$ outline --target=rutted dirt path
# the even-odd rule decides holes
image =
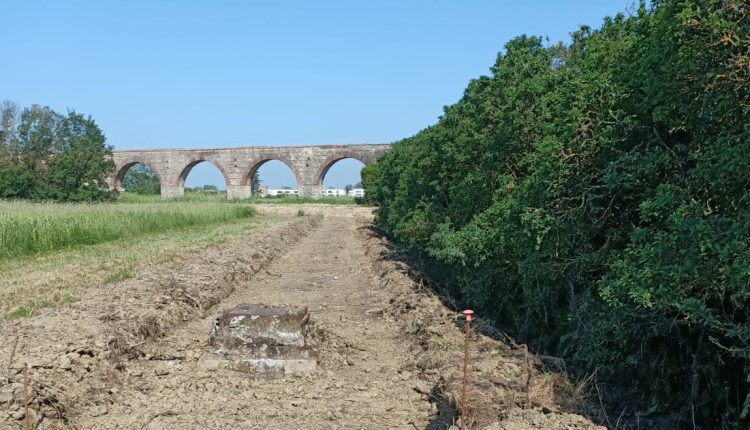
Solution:
[[[20,428],[21,363],[30,362],[33,382],[32,415],[45,428],[201,429],[206,428],[320,429],[447,428],[452,420],[461,333],[455,325],[456,313],[445,309],[431,293],[423,292],[396,263],[377,260],[384,242],[361,229],[372,218],[369,209],[307,206],[303,212],[322,216],[297,216],[298,206],[261,206],[259,210],[287,216],[286,221],[265,231],[186,258],[169,268],[154,267],[139,271],[137,278],[96,293],[84,301],[0,326],[0,367],[8,370],[9,380],[0,379],[0,428]],[[309,307],[314,331],[311,341],[319,350],[319,370],[310,376],[260,381],[227,369],[207,370],[198,365],[198,358],[207,351],[207,338],[213,316],[220,310],[241,303],[289,304]],[[545,376],[519,351],[479,336],[476,347],[475,396],[493,422],[483,421],[479,413],[474,423],[499,429],[556,428],[595,428],[582,417],[556,412],[554,395],[541,400],[528,393],[545,389]],[[517,412],[517,405],[540,408]]]
[[[221,309],[242,303],[288,304],[310,307],[312,321],[327,336],[325,348],[321,353],[321,369],[316,375],[294,379],[259,381],[229,370],[207,371],[198,366],[197,358],[206,351],[206,341],[212,315],[192,321],[180,327],[165,338],[148,346],[147,355],[179,358],[175,360],[140,360],[128,367],[131,374],[144,375],[139,384],[123,389],[122,397],[128,399],[127,403],[111,407],[107,414],[83,422],[90,428],[124,427],[137,428],[155,414],[163,414],[150,421],[150,428],[413,428],[424,428],[429,420],[430,404],[413,388],[420,383],[416,375],[399,373],[400,366],[408,360],[409,349],[401,339],[396,325],[374,319],[365,312],[374,307],[387,305],[388,297],[380,291],[365,258],[360,242],[352,240],[356,226],[353,217],[329,217],[322,220],[318,228],[301,240],[299,244],[220,303]]]

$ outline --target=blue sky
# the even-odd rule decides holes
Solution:
[[[7,1],[0,9],[0,46],[4,46],[0,71],[0,99],[9,99],[24,107],[35,102],[63,112],[69,107],[92,116],[104,131],[109,143],[120,149],[184,147],[189,148],[390,142],[404,138],[437,121],[443,106],[457,102],[469,80],[486,73],[507,40],[521,34],[548,36],[551,42],[569,39],[568,34],[582,24],[598,26],[603,17],[630,8],[634,2],[621,0],[429,1],[97,1]],[[358,181],[360,163],[345,159],[331,168],[324,185],[339,186]],[[292,184],[292,174],[280,162],[263,165],[260,178],[273,187]],[[223,187],[223,179],[213,167],[203,162],[190,173],[187,185],[215,184]]]

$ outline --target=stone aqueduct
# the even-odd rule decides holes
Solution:
[[[185,180],[192,167],[201,162],[207,161],[216,166],[223,175],[226,183],[227,197],[231,199],[247,198],[251,196],[250,180],[261,165],[270,160],[278,160],[286,164],[294,174],[300,196],[319,197],[322,190],[323,178],[330,167],[336,162],[345,158],[357,159],[367,165],[374,163],[391,147],[387,144],[358,144],[351,145],[296,146],[280,147],[247,147],[212,149],[169,149],[147,150],[127,150],[113,151],[113,159],[116,165],[114,177],[110,179],[112,187],[122,190],[122,180],[128,169],[139,162],[147,166],[159,177],[162,199],[183,196]]]

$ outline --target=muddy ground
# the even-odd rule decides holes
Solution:
[[[368,208],[307,205],[259,205],[259,211],[285,217],[284,222],[213,248],[188,254],[168,265],[141,267],[133,279],[97,290],[79,302],[40,312],[34,317],[0,322],[0,429],[23,428],[23,366],[29,364],[30,419],[39,428],[104,429],[173,429],[236,428],[288,429],[437,429],[455,426],[460,395],[463,349],[462,318],[439,301],[406,264],[393,257],[398,250],[368,226],[372,216]],[[476,333],[472,336],[469,407],[467,427],[499,429],[588,429],[599,428],[575,412],[579,409],[578,394],[565,378],[548,370],[522,346],[502,343]],[[312,375],[265,380],[226,369],[209,370],[199,365],[199,358],[206,353],[212,318],[220,310],[241,303],[289,304],[308,307],[312,315],[309,342],[319,351],[318,370]]]

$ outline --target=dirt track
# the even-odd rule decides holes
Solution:
[[[455,313],[444,308],[431,294],[414,290],[414,282],[393,262],[376,261],[384,242],[361,229],[371,217],[367,208],[302,206],[260,206],[259,210],[284,214],[287,220],[273,228],[194,255],[187,255],[171,267],[145,267],[134,279],[94,293],[85,300],[21,320],[1,323],[0,363],[11,379],[0,379],[0,428],[21,428],[22,407],[21,363],[29,362],[32,381],[32,417],[44,428],[106,429],[213,428],[349,428],[446,428],[454,417],[456,360],[460,355],[460,331],[455,325]],[[205,351],[212,316],[221,309],[240,303],[290,304],[308,306],[315,329],[311,341],[319,348],[319,370],[311,376],[276,380],[257,380],[230,370],[204,370],[197,361]],[[558,413],[555,398],[532,398],[529,393],[544,387],[540,371],[516,350],[484,338],[478,338],[477,365],[475,381],[497,379],[490,388],[477,383],[475,395],[489,398],[486,415],[492,420],[475,419],[476,426],[502,429],[553,428],[595,428],[580,416]],[[545,411],[516,409],[519,403]],[[296,215],[301,208],[308,215],[321,212],[322,217]]]

